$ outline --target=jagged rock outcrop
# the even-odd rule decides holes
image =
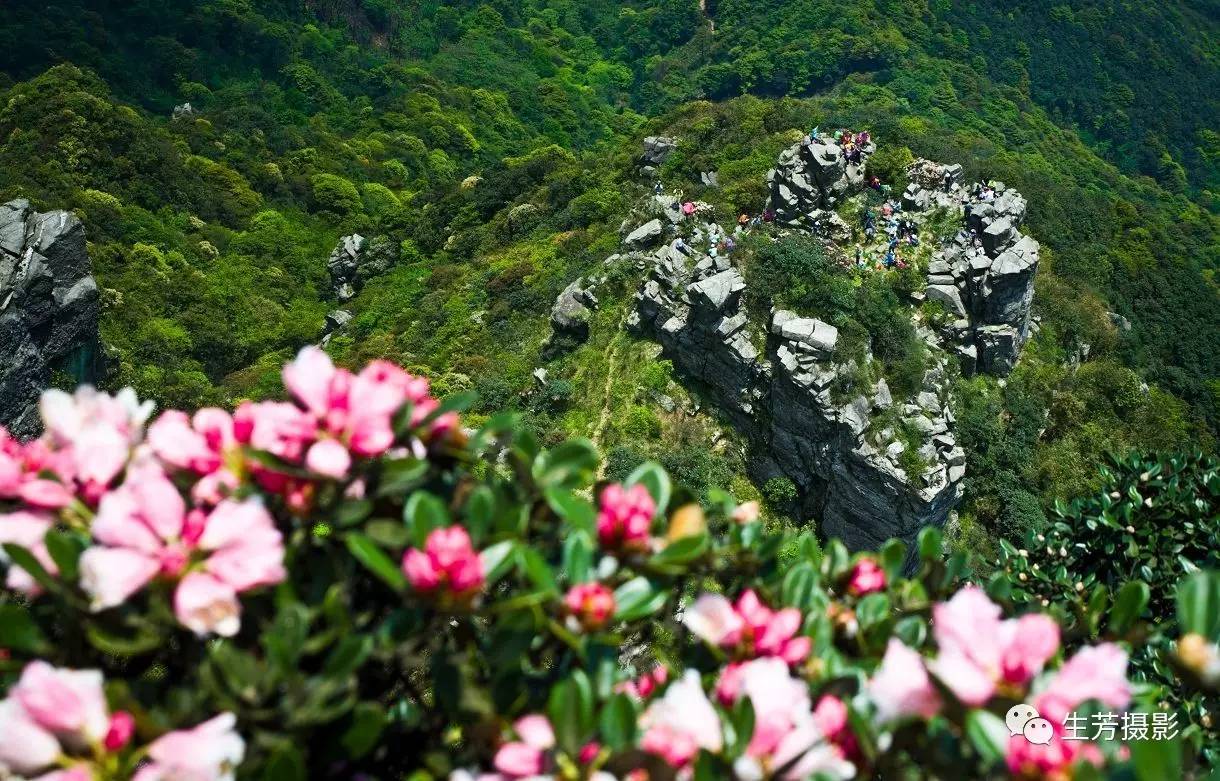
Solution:
[[[767,208],[774,213],[776,223],[786,227],[810,230],[834,238],[842,238],[846,226],[833,210],[844,199],[864,186],[864,173],[868,158],[875,152],[875,144],[870,140],[861,144],[850,154],[827,135],[809,136],[781,153],[776,166],[766,175],[769,192]]]
[[[661,165],[678,148],[676,139],[665,136],[649,136],[644,139],[642,161],[645,166],[654,167]]]
[[[336,309],[326,314],[324,321],[324,325],[321,342],[324,347],[330,341],[333,336],[347,326],[353,318],[353,314],[349,310],[341,309]]]
[[[964,226],[933,255],[927,271],[926,298],[940,303],[955,319],[941,333],[945,346],[960,357],[964,373],[984,372],[999,375],[1010,373],[1030,332],[1034,280],[1039,260],[1039,243],[1019,230],[1028,207],[1024,197],[999,182],[964,189],[960,185],[960,166],[945,167],[920,159],[909,168],[911,183],[904,195],[904,205],[961,209]]]
[[[0,206],[0,423],[21,436],[35,435],[39,426],[36,404],[41,391],[47,387],[55,370],[68,371],[77,382],[96,382],[98,371],[98,342],[99,290],[92,273],[82,223],[68,211],[35,213],[27,200],[14,200]]]
[[[585,286],[584,278],[578,278],[566,287],[557,298],[551,313],[551,322],[554,333],[580,341],[587,339],[589,334],[589,320],[592,310],[597,308],[599,302],[594,293],[594,285]]]
[[[331,279],[333,296],[341,302],[349,301],[363,286],[366,281],[389,270],[398,260],[398,247],[388,237],[380,236],[368,239],[358,234],[352,234],[341,238],[328,259],[327,266]]]
[[[908,475],[898,463],[905,447],[892,430],[873,431],[871,413],[895,404],[884,379],[866,388],[853,386],[856,365],[837,356],[838,332],[833,325],[783,310],[774,311],[766,324],[752,323],[741,305],[746,282],[727,258],[691,257],[667,245],[653,254],[653,270],[636,295],[636,312],[628,324],[637,332],[657,339],[680,373],[696,381],[752,445],[751,468],[759,479],[785,475],[800,488],[803,516],[821,518],[823,530],[857,548],[874,547],[892,536],[912,541],[922,526],[942,523],[959,497],[965,458],[950,432],[950,413],[940,400],[945,397],[943,366],[932,367],[919,404],[905,405],[902,412],[925,435],[919,451],[922,474]]]

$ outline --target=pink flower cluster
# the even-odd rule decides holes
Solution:
[[[233,781],[235,768],[244,760],[245,742],[235,730],[236,718],[232,713],[223,713],[193,728],[168,733],[149,745],[147,752],[150,761],[140,767],[132,781]]]
[[[791,675],[788,666],[780,659],[772,657],[753,660],[725,668],[717,685],[717,697],[729,706],[745,698],[750,700],[754,713],[754,731],[743,755],[733,766],[739,778],[763,778],[804,779],[817,774],[818,778],[847,779],[856,777],[857,768],[847,758],[849,750],[854,751],[855,741],[848,728],[846,706],[835,697],[824,697],[814,710],[806,682]]]
[[[537,776],[543,771],[546,752],[555,746],[555,736],[552,728],[546,717],[538,714],[532,714],[518,719],[514,724],[514,730],[518,739],[503,744],[498,750],[493,761],[495,768],[507,778],[525,778]]]
[[[880,666],[866,686],[865,692],[876,708],[880,724],[911,716],[930,718],[942,707],[941,699],[929,676],[929,669],[964,705],[981,706],[997,694],[1031,702],[1041,717],[1050,721],[1057,737],[1062,737],[1066,716],[1087,701],[1094,700],[1119,711],[1128,705],[1132,693],[1126,677],[1127,655],[1119,646],[1108,643],[1080,650],[1039,686],[1032,700],[1026,698],[1027,688],[1059,648],[1058,626],[1046,615],[1027,615],[1018,619],[1000,620],[1000,610],[975,586],[966,586],[947,602],[933,607],[933,630],[940,654],[928,666],[921,655],[892,637]],[[1080,759],[1098,760],[1095,747],[1073,741],[1053,740],[1047,745],[1033,745],[1022,735],[1011,736],[1006,759],[1012,774],[1032,778],[1056,777]]]
[[[872,557],[863,557],[858,560],[849,574],[848,585],[848,592],[854,596],[859,597],[875,592],[884,590],[888,582],[884,571]]]
[[[57,510],[68,506],[78,498],[92,506],[120,474],[143,435],[143,426],[152,410],[152,402],[140,403],[131,389],[125,389],[113,397],[87,386],[83,386],[71,394],[55,389],[45,391],[40,400],[40,412],[46,431],[40,439],[23,445],[0,427],[0,499],[17,499],[29,507],[42,510]]]
[[[600,506],[597,522],[597,530],[600,542],[606,549],[645,550],[649,547],[652,521],[657,509],[655,502],[645,486],[638,483],[627,488],[619,484],[610,484],[603,489],[600,499]]]
[[[650,671],[633,680],[626,681],[618,685],[616,691],[625,693],[639,700],[643,700],[648,698],[667,683],[669,676],[669,669],[663,665],[657,665]]]
[[[188,507],[178,490],[156,463],[146,462],[130,468],[123,485],[103,496],[90,530],[97,545],[86,550],[80,558],[81,586],[91,597],[95,611],[119,606],[157,576],[177,583],[173,604],[178,621],[198,634],[214,633],[231,637],[240,627],[240,606],[237,595],[248,590],[281,582],[285,577],[283,539],[270,514],[257,499],[225,499],[209,511]]]
[[[989,701],[999,685],[1019,692],[1037,675],[1059,648],[1059,628],[1054,620],[1043,614],[1030,614],[1017,619],[1001,620],[1001,610],[977,586],[965,586],[948,601],[933,607],[933,633],[940,653],[930,669],[954,694],[962,703],[977,706]]]
[[[582,630],[589,631],[598,631],[606,626],[617,610],[613,592],[605,585],[595,582],[575,585],[567,593],[564,598],[565,607],[569,615]]]
[[[689,669],[682,678],[669,685],[661,697],[653,701],[640,718],[641,738],[640,746],[642,750],[660,757],[674,768],[686,767],[702,749],[715,753],[723,749],[723,737],[720,717],[704,692],[697,672]]]
[[[1096,746],[1087,742],[1064,740],[1066,720],[1069,714],[1088,701],[1096,701],[1117,712],[1126,708],[1131,698],[1131,688],[1126,676],[1127,654],[1115,644],[1105,643],[1097,646],[1083,648],[1064,664],[1035,696],[1031,702],[1040,716],[1051,722],[1055,737],[1047,744],[1033,744],[1022,735],[1010,736],[1007,754],[1007,765],[1015,776],[1042,778],[1054,777],[1081,760],[1100,763],[1102,757]]]
[[[771,656],[779,657],[788,664],[797,664],[805,660],[811,651],[812,643],[809,637],[798,634],[802,624],[802,616],[799,610],[790,608],[773,611],[761,602],[753,589],[742,593],[735,605],[722,595],[706,593],[702,595],[684,612],[683,622],[691,632],[710,644],[729,650],[738,659]]]
[[[403,558],[402,569],[413,589],[420,594],[442,596],[459,602],[470,601],[482,588],[485,581],[485,573],[482,561],[465,529],[459,526],[431,530],[423,550],[408,549]]]
[[[348,477],[353,456],[367,458],[384,454],[395,444],[394,417],[405,404],[411,403],[411,425],[419,426],[440,404],[429,395],[429,380],[411,375],[388,361],[372,361],[357,374],[335,367],[324,351],[311,345],[302,349],[295,360],[283,367],[283,381],[296,403],[268,402],[244,404],[236,413],[239,429],[239,439],[290,462],[303,463],[314,473],[337,479]],[[457,416],[448,412],[432,421],[424,436],[430,440],[443,436],[457,426]]]

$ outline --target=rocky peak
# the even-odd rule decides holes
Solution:
[[[0,423],[19,435],[33,435],[39,426],[36,405],[40,392],[48,386],[55,370],[69,371],[77,382],[94,382],[100,293],[91,272],[83,225],[68,211],[34,212],[27,200],[14,200],[0,206]]]

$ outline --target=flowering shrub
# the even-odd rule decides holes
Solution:
[[[753,506],[714,491],[706,507],[690,500],[655,463],[642,464],[621,484],[596,485],[598,454],[582,439],[545,449],[508,414],[474,432],[457,425],[463,398],[438,403],[423,380],[380,361],[353,375],[309,347],[283,370],[289,400],[242,404],[232,415],[218,409],[152,414],[131,395],[47,392],[42,404],[47,434],[28,444],[0,435],[0,527],[9,587],[0,599],[0,669],[8,694],[0,704],[0,771],[43,779],[407,778],[737,778],[1049,777],[1140,777],[1181,751],[1176,742],[1062,741],[1072,714],[1093,708],[1155,710],[1127,673],[1129,633],[1065,650],[1060,623],[1036,610],[1008,616],[996,582],[974,586],[964,556],[944,557],[938,531],[925,529],[911,558],[900,542],[853,556],[837,540],[820,547],[811,531],[769,528]],[[1178,663],[1200,686],[1220,678],[1217,622],[1191,621]],[[1009,732],[1003,716],[1021,701],[1036,707],[1057,739],[1044,746]]]

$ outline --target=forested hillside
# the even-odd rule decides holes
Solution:
[[[477,389],[484,412],[515,405],[545,436],[592,435],[625,467],[651,453],[693,484],[741,484],[741,454],[705,448],[716,421],[669,412],[656,399],[680,393],[666,366],[617,328],[635,280],[614,278],[589,344],[565,355],[544,351],[547,315],[558,292],[618,248],[620,222],[644,189],[635,172],[642,136],[663,131],[682,141],[660,172],[667,185],[711,202],[724,221],[763,208],[763,177],[779,151],[812,126],[869,128],[883,146],[872,166],[900,188],[904,164],[919,156],[963,164],[968,178],[1000,178],[1030,200],[1028,231],[1045,246],[1036,303],[1043,329],[1008,383],[963,379],[954,393],[970,462],[964,535],[985,548],[1001,533],[1039,526],[1050,500],[1092,489],[1102,452],[1212,446],[1220,424],[1218,171],[1215,15],[1188,1],[1139,7],[1092,1],[1017,11],[989,2],[708,2],[666,0],[625,3],[503,2],[93,2],[7,3],[0,17],[0,198],[30,197],[40,209],[71,208],[84,220],[103,297],[102,335],[110,366],[107,384],[187,408],[273,393],[279,364],[301,346],[319,340],[334,300],[325,260],[341,235],[387,236],[395,263],[347,304],[355,319],[329,346],[345,362],[383,355],[431,374],[442,391]],[[530,372],[545,364],[551,380],[537,392]],[[719,172],[718,188],[699,183],[703,171]]]

